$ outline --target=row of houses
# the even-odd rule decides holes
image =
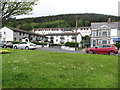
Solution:
[[[41,35],[33,32],[29,32],[27,31],[14,28],[10,27],[4,27],[0,29],[0,41],[22,41],[23,39],[27,39],[31,41],[36,41],[43,40],[44,36],[45,35]]]
[[[28,40],[33,41],[43,41],[48,42],[53,41],[54,44],[63,44],[67,42],[76,42],[76,40],[79,44],[82,40],[82,37],[86,36],[86,35],[91,37],[91,47],[94,46],[98,45],[99,44],[111,44],[120,43],[120,31],[119,26],[120,22],[99,22],[95,23],[91,23],[91,27],[86,27],[70,28],[43,28],[33,29],[31,32],[29,31],[22,30],[10,27],[4,27],[0,29],[0,40],[3,41],[22,41],[23,39],[27,39],[28,37]]]

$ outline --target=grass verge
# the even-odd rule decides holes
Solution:
[[[45,51],[29,50],[24,50],[6,49],[12,52],[11,53],[2,55],[2,72],[3,70],[2,77],[2,82],[3,88],[117,88],[118,86],[118,56],[100,55],[83,54],[75,53],[67,53],[49,52]]]

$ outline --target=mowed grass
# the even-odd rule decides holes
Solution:
[[[2,70],[3,74],[2,81],[3,88],[117,88],[118,86],[118,56],[100,55],[83,54],[75,53],[66,53],[50,52],[44,51],[28,50],[24,50],[6,49],[12,52],[11,53],[2,55]]]

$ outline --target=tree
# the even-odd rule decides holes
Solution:
[[[12,16],[23,15],[30,14],[30,12],[34,9],[32,7],[37,4],[35,3],[39,0],[34,0],[34,2],[16,2],[18,1],[14,2],[7,2],[6,0],[2,2],[2,5],[0,9],[2,13],[0,16],[2,20],[9,20],[7,19],[14,17]]]
[[[84,22],[81,20],[79,20],[78,23],[78,27],[84,27]]]

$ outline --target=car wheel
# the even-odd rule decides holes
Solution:
[[[27,46],[26,45],[25,49],[29,50],[29,47]]]
[[[90,50],[89,53],[90,54],[94,54],[94,51]]]
[[[14,49],[17,49],[17,46],[14,46]]]
[[[5,46],[4,44],[3,48],[7,48],[6,44]]]
[[[115,55],[115,52],[114,51],[110,51],[109,54],[110,55]]]

